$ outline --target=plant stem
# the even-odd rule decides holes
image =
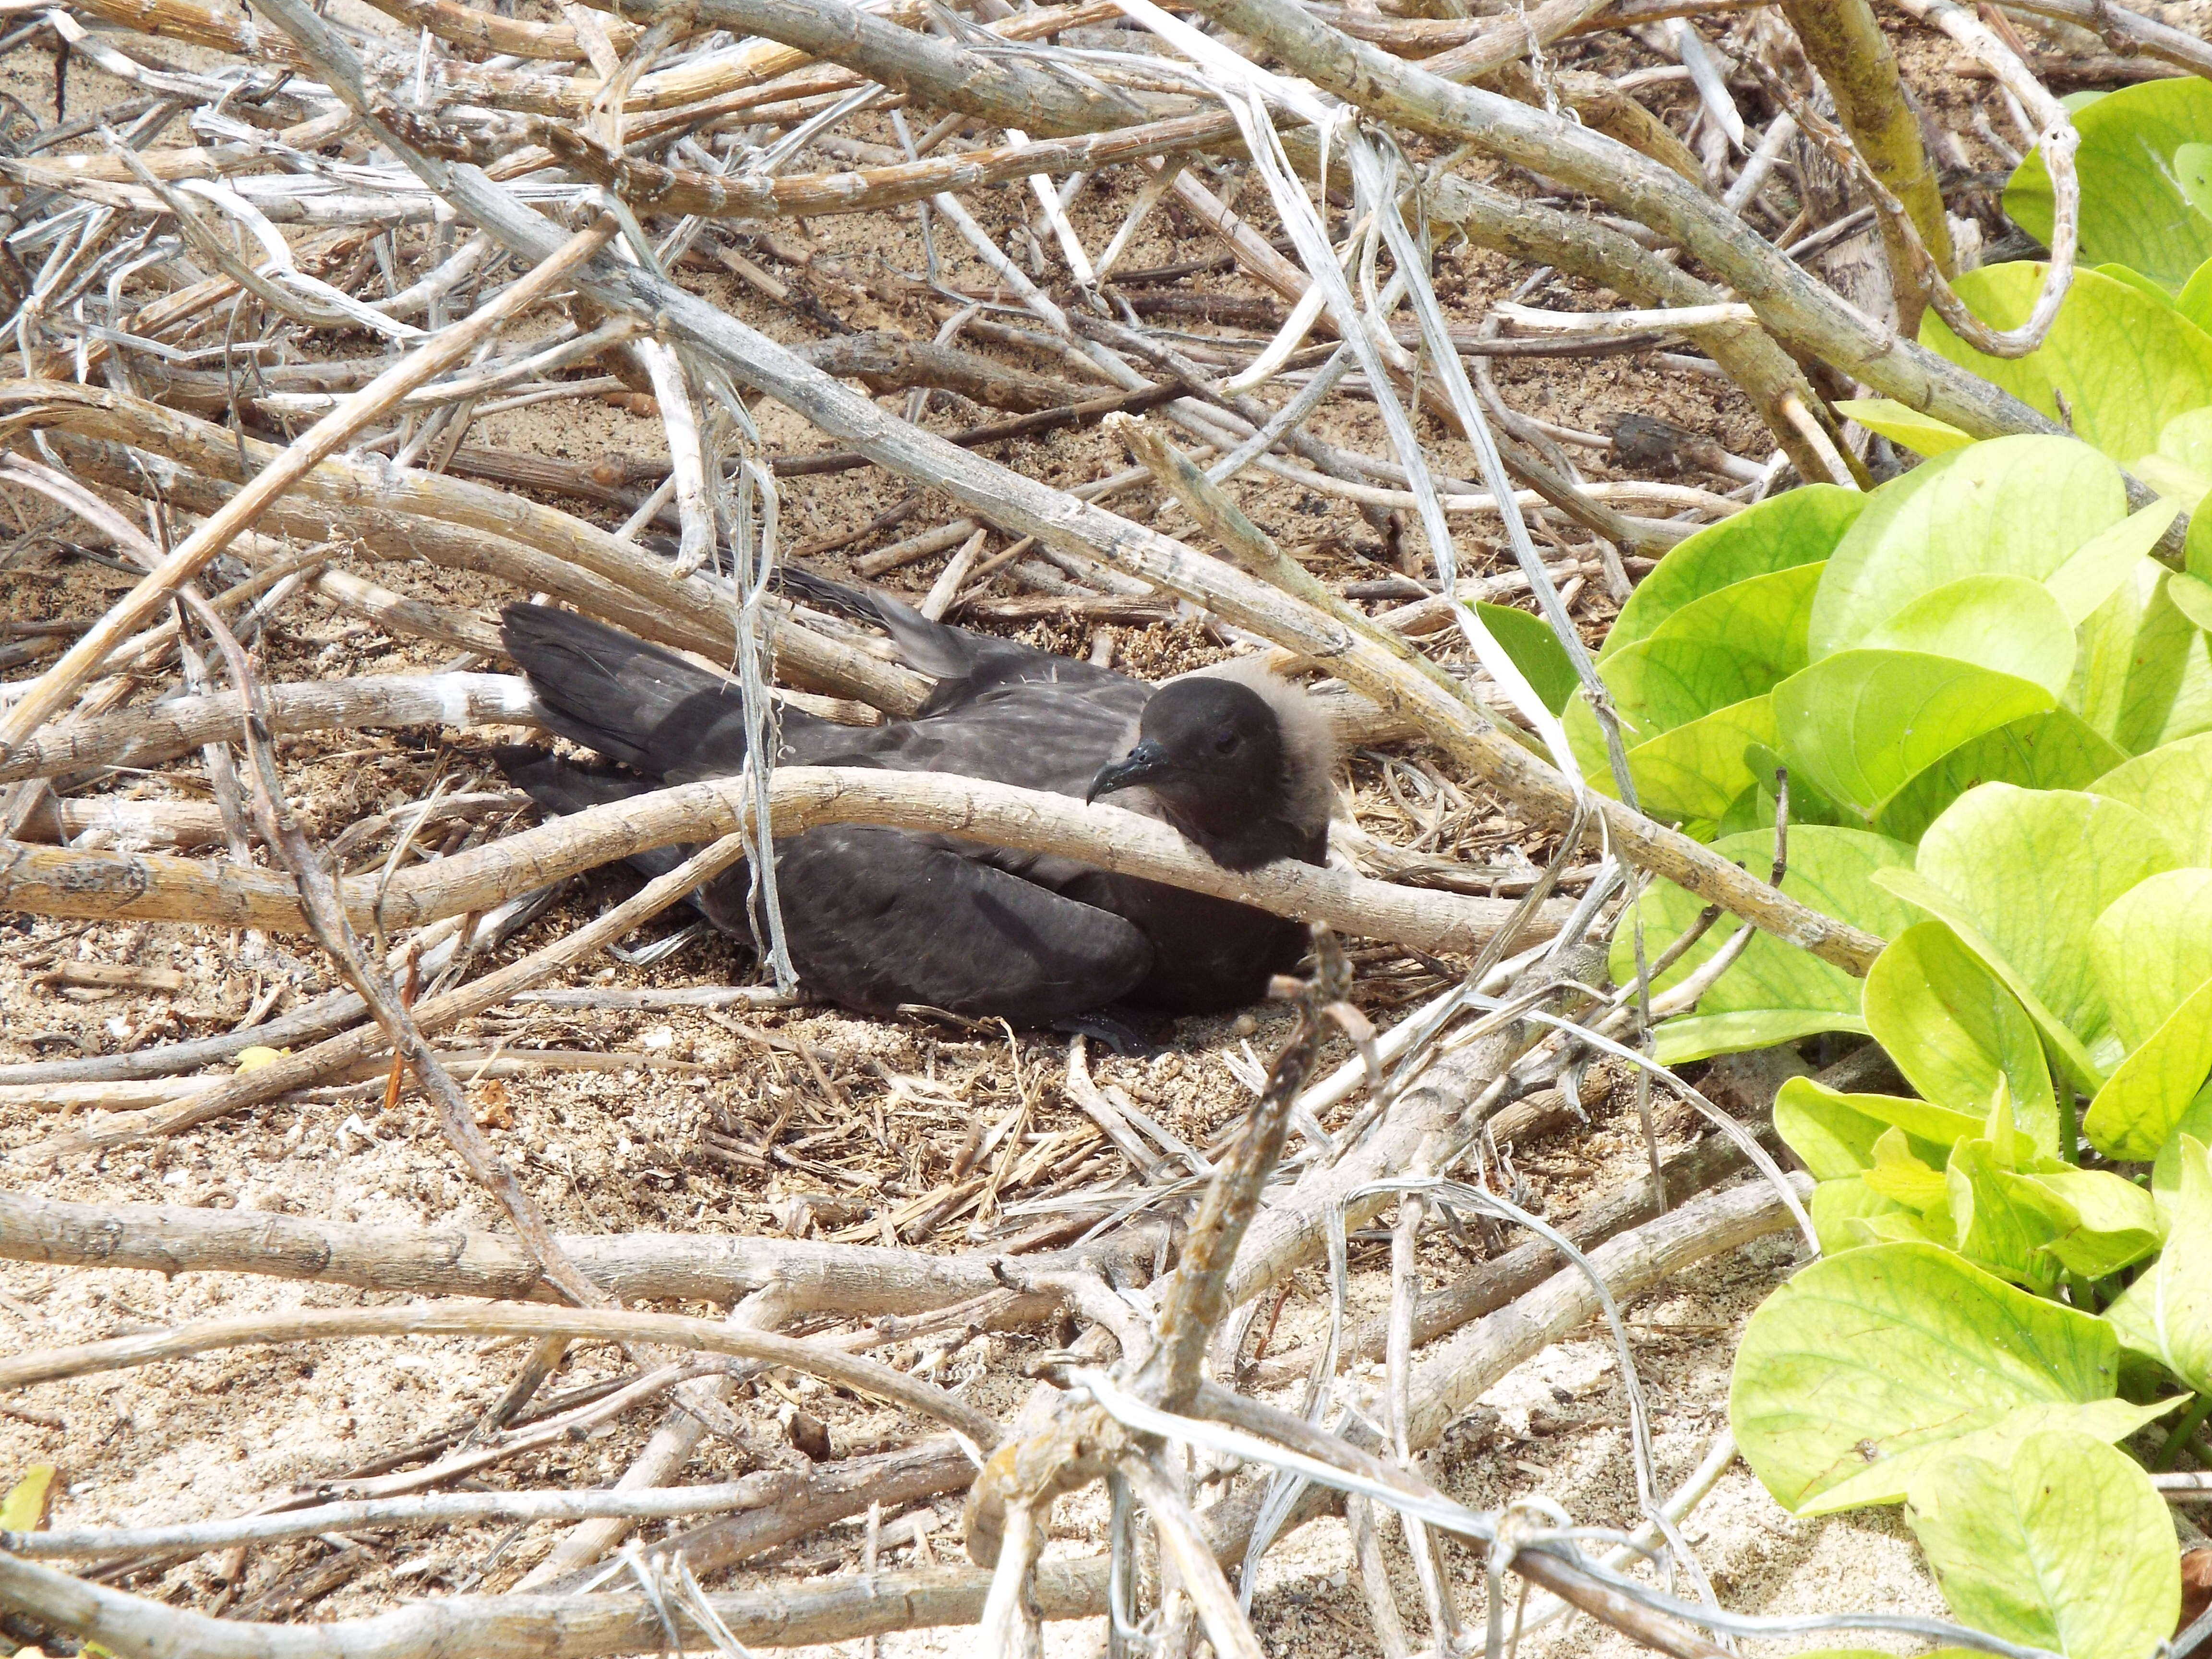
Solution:
[[[1951,275],[1955,262],[1936,179],[1923,149],[1918,122],[1905,100],[1893,53],[1867,0],[1784,0],[1782,9],[1807,55],[1834,94],[1838,116],[1872,170],[1900,198],[1942,275]],[[1883,234],[1903,332],[1913,334],[1926,301],[1905,251],[1886,222]]]
[[[2171,1469],[2185,1446],[2195,1451],[2197,1448],[2190,1444],[2192,1437],[2209,1415],[2212,1415],[2212,1395],[2200,1394],[2175,1425],[2160,1449],[2154,1463],[2154,1469],[2162,1473]]]

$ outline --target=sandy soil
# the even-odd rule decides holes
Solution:
[[[965,1249],[1035,1224],[1024,1203],[1122,1173],[1060,1091],[1064,1039],[805,1012],[752,1017],[507,1010],[453,1033],[459,1046],[586,1050],[623,1057],[626,1070],[538,1072],[474,1087],[493,1139],[559,1229],[775,1234],[792,1198],[827,1194],[862,1212],[823,1236],[878,1237],[882,1212],[934,1188],[960,1161],[975,1127],[1024,1114],[1015,1143],[1039,1175],[939,1221],[928,1248]],[[62,1468],[55,1525],[145,1523],[237,1513],[272,1493],[331,1479],[483,1413],[514,1373],[514,1346],[419,1339],[231,1353],[45,1386],[0,1403],[0,1481],[42,1460]],[[240,1209],[418,1225],[497,1225],[415,1093],[387,1112],[374,1084],[283,1101],[167,1141],[76,1163],[37,1184],[60,1199]],[[175,926],[119,927],[0,918],[0,1061],[102,1053],[227,1029],[275,987],[280,1012],[334,983],[309,945]],[[1426,1462],[1444,1488],[1479,1506],[1539,1495],[1598,1525],[1636,1517],[1613,1345],[1593,1327],[1507,1376]],[[331,1619],[365,1614],[407,1596],[509,1587],[551,1547],[556,1528],[483,1527],[319,1540],[188,1562],[130,1581],[138,1592],[239,1617]],[[1884,1513],[1802,1523],[1787,1517],[1739,1464],[1686,1528],[1720,1598],[1741,1612],[1942,1611],[1907,1535]],[[1698,1463],[1722,1427],[1734,1333],[1796,1259],[1779,1238],[1728,1255],[1632,1310],[1633,1358],[1650,1399],[1659,1483],[1668,1487]],[[186,1277],[0,1265],[0,1351],[21,1352],[210,1316],[391,1299],[230,1275]],[[1597,433],[1627,410],[1662,416],[1759,459],[1769,451],[1754,415],[1724,386],[1628,356],[1578,362],[1504,360],[1497,374],[1510,402],[1551,422]],[[451,787],[498,787],[478,738],[422,732],[289,739],[286,777],[319,836]],[[1285,1018],[1261,1009],[1237,1020],[1186,1021],[1156,1059],[1099,1058],[1093,1067],[1195,1145],[1233,1125],[1249,1097],[1223,1055],[1273,1050]],[[1269,1653],[1315,1656],[1375,1652],[1341,1523],[1310,1526],[1266,1558],[1253,1605]],[[732,1397],[744,1441],[706,1440],[683,1477],[702,1482],[789,1462],[792,1414],[819,1416],[839,1455],[896,1444],[908,1431],[895,1414],[802,1379],[770,1378]],[[294,605],[264,629],[258,647],[270,682],[438,667],[451,653],[317,605]],[[656,418],[585,398],[489,417],[469,441],[579,460],[666,451]],[[1551,1214],[1638,1172],[1644,1152],[1630,1113],[1599,1098],[1592,1127],[1517,1150],[1533,1205]],[[1250,476],[1237,488],[1248,510],[1327,579],[1376,575],[1389,555],[1352,510]],[[114,571],[46,552],[0,569],[0,616],[88,620],[128,582]],[[1222,653],[1194,623],[1139,628],[1036,623],[1028,637],[1158,677]],[[655,1419],[646,1412],[497,1470],[495,1482],[532,1487],[608,1485],[635,1457]],[[905,487],[872,469],[787,485],[782,530],[792,544],[836,535],[897,502]],[[904,210],[778,232],[860,271],[916,272],[925,264],[915,215]],[[1012,1410],[1025,1393],[1022,1361],[1051,1342],[1045,1332],[976,1339],[939,1356],[938,1374],[986,1408]],[[1949,77],[1944,52],[1913,36],[1905,55],[1923,101],[1981,167],[1998,165],[1971,125],[1976,106],[2008,128],[1986,82]],[[1069,432],[998,448],[1000,458],[1058,484],[1087,481],[1123,464],[1096,432]],[[623,986],[742,981],[747,957],[716,939],[650,970],[598,965],[572,982]],[[1528,276],[1498,256],[1460,248],[1440,260],[1437,289],[1466,322]],[[769,1584],[854,1567],[861,1541],[855,1522],[717,1581]],[[171,994],[63,991],[40,977],[70,960],[174,967],[185,983]],[[684,276],[750,324],[787,341],[818,337],[819,324],[716,270]],[[929,317],[785,267],[781,275],[851,327],[933,328]],[[757,1134],[775,1121],[801,1169],[737,1170],[709,1156],[702,1133],[720,1124]],[[1474,861],[1546,849],[1474,791],[1455,850]],[[354,568],[458,606],[487,607],[511,596],[484,578],[362,562]],[[501,949],[506,960],[577,926],[630,884],[602,872]],[[1380,958],[1364,966],[1358,999],[1379,1021],[1435,984],[1417,963]],[[1122,263],[1133,269],[1211,254],[1206,237],[1171,210],[1154,216]],[[35,46],[0,62],[0,85],[43,123],[55,118],[54,59]],[[1409,843],[1429,825],[1393,805],[1371,760],[1347,773],[1370,829]],[[1060,1506],[1054,1552],[1086,1554],[1103,1539],[1104,1506],[1094,1492]],[[958,1554],[957,1499],[929,1504],[932,1538],[885,1555],[886,1567]],[[184,762],[101,786],[146,798],[206,798]],[[1116,176],[1083,198],[1078,218],[1097,245],[1125,212],[1133,186]],[[548,1390],[559,1395],[626,1370],[611,1346],[580,1346]],[[1324,1280],[1309,1272],[1282,1316],[1279,1344],[1310,1337],[1323,1316]],[[1543,1659],[1626,1648],[1577,1620],[1528,1638]],[[1370,409],[1351,404],[1318,423],[1325,435],[1372,452],[1388,447]],[[901,526],[842,550],[829,567],[956,514],[927,494]],[[1369,1243],[1353,1250],[1355,1306],[1379,1305],[1385,1252]],[[961,1652],[972,1634],[956,1631],[885,1638],[886,1656]],[[973,198],[977,216],[998,233],[1027,213],[1026,194],[1006,189]],[[117,86],[79,61],[69,74],[71,112],[115,100]],[[53,1114],[0,1111],[0,1143],[17,1147],[55,1131]],[[764,404],[758,422],[771,449],[817,447],[794,416]],[[1610,303],[1610,296],[1554,277],[1528,299],[1568,308]],[[1097,1624],[1053,1626],[1048,1653],[1100,1652]],[[1479,1629],[1481,1574],[1458,1556],[1455,1591]],[[1419,1632],[1419,1591],[1394,1532],[1396,1589]],[[1439,1238],[1424,1264],[1432,1283],[1456,1271],[1463,1247]],[[1464,445],[1430,429],[1437,465],[1471,476]],[[1644,94],[1680,130],[1686,88],[1661,85]],[[1595,640],[1612,609],[1593,582],[1578,612]],[[951,281],[988,280],[939,234]],[[835,1097],[794,1056],[753,1033],[810,1047]],[[943,558],[912,564],[891,580],[926,589]],[[1264,234],[1274,228],[1256,189],[1237,204]],[[932,422],[963,425],[975,412],[942,398]],[[1498,556],[1474,526],[1462,557]],[[1616,47],[1607,68],[1658,62]],[[1065,363],[1022,360],[1026,370],[1073,375]],[[1581,449],[1577,462],[1608,477],[1601,452]],[[1664,1119],[1668,1151],[1695,1131]],[[1244,293],[1232,276],[1197,286]]]

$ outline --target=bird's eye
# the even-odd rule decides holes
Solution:
[[[1239,735],[1232,732],[1221,733],[1215,738],[1213,746],[1218,753],[1224,755],[1233,753],[1239,746],[1241,740]]]

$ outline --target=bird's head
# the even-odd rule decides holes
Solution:
[[[1232,679],[1194,676],[1170,683],[1154,694],[1142,710],[1137,742],[1127,755],[1101,769],[1091,781],[1085,799],[1141,784],[1178,816],[1210,824],[1228,817],[1264,816],[1276,811],[1284,788],[1285,765],[1284,732],[1274,708],[1252,689]]]

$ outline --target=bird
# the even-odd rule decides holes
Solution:
[[[1262,999],[1273,975],[1294,969],[1310,944],[1304,927],[1255,908],[1047,854],[998,848],[948,836],[854,824],[822,826],[775,841],[776,886],[789,956],[803,990],[857,1012],[886,1015],[913,1006],[1041,1029],[1118,1010],[1168,1018],[1226,1012]],[[1118,805],[1170,824],[1223,867],[1247,871],[1279,860],[1322,865],[1334,801],[1334,745],[1326,718],[1304,691],[1246,658],[1154,685],[1115,670],[931,619],[885,593],[787,568],[786,592],[884,628],[902,662],[934,682],[915,714],[869,727],[844,726],[787,705],[780,711],[778,763],[942,772]],[[738,774],[746,759],[745,730],[736,684],[667,650],[580,614],[544,605],[509,605],[501,614],[502,639],[555,733],[601,757],[595,765],[517,745],[495,756],[508,777],[545,811],[562,814],[676,783]],[[710,884],[693,900],[719,930],[751,939],[751,872],[741,864]],[[649,875],[671,870],[690,850],[673,847],[629,860]]]

